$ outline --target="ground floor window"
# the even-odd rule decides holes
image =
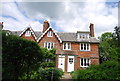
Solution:
[[[45,61],[46,62],[51,62],[51,59],[50,58],[46,58]]]
[[[88,67],[90,64],[90,59],[88,58],[80,58],[80,66],[83,67]]]

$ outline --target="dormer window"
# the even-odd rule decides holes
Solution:
[[[90,35],[89,37],[89,33],[78,33],[77,36],[78,34],[77,38],[79,39],[83,39],[81,38],[85,39],[89,39]]]
[[[29,30],[27,30],[25,34],[25,36],[29,37],[30,35],[31,37],[31,31]]]
[[[53,35],[53,32],[52,31],[48,31],[48,32],[47,36],[50,37],[54,36]]]

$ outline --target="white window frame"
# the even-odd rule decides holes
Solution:
[[[71,50],[71,43],[69,42],[65,42],[63,44],[63,50]],[[70,44],[70,47],[68,49],[68,43]],[[66,43],[66,49],[64,49],[65,47],[64,48],[65,45],[64,44]]]
[[[76,38],[81,39],[89,39],[89,37],[90,37],[88,33],[78,33],[78,37]]]
[[[48,31],[47,36],[49,37],[53,37],[53,32],[52,31]]]
[[[90,58],[80,58],[80,67],[89,67],[91,62]],[[82,63],[81,59],[83,59],[83,65],[81,64]],[[89,63],[89,65],[87,63]],[[87,59],[85,60],[85,59]],[[85,62],[87,62],[85,63]],[[86,64],[86,65],[85,65]]]
[[[45,61],[46,62],[50,62],[53,61],[49,58],[46,58]]]
[[[90,51],[90,43],[80,43],[80,51]],[[81,49],[81,45],[83,45],[83,49]],[[85,47],[85,46],[87,46]],[[87,49],[87,48],[89,48]],[[86,49],[85,48],[86,48]]]
[[[47,48],[48,50],[54,48],[54,42],[44,42],[44,48]],[[50,43],[50,48],[49,46]],[[52,45],[53,43],[53,47]]]
[[[31,37],[31,32],[32,31],[28,30],[25,32],[25,36],[29,37],[30,35]]]

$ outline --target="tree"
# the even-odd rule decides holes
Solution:
[[[41,64],[41,65],[43,68],[50,67],[54,67],[55,65],[55,60],[56,54],[55,56],[56,50],[55,48],[49,50],[46,48],[42,48],[42,52],[44,53],[44,57],[43,60],[44,60]]]
[[[100,63],[105,62],[103,61],[114,60],[120,60],[118,57],[119,56],[120,56],[119,52],[120,54],[119,49],[120,51],[120,27],[117,27],[117,25],[114,29],[115,32],[114,33],[108,32],[102,34],[100,38],[99,36],[100,41],[99,50],[100,59]]]
[[[43,60],[43,53],[39,45],[36,43],[32,41],[29,41],[25,39],[12,35],[9,35],[5,33],[7,32],[3,32],[2,35],[2,67],[3,67],[2,71],[3,79],[12,79],[14,81],[15,79],[19,79],[25,75],[27,76],[27,80],[29,81],[30,78],[33,71],[37,71],[40,66],[40,64]]]
[[[117,25],[114,29],[115,33],[113,33],[115,37],[115,39],[117,40],[116,43],[117,41],[117,46],[119,46],[120,48],[120,27],[117,27]]]
[[[109,43],[115,43],[113,41],[113,37],[112,33],[108,32],[105,33],[103,33],[100,38],[99,52],[100,58],[100,63],[102,63],[104,61],[108,61],[110,58],[110,50],[112,46],[110,45],[113,45]]]

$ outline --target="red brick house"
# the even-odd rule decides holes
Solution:
[[[98,50],[99,40],[97,40],[94,36],[94,25],[92,24],[90,24],[90,31],[78,31],[75,33],[59,32],[55,32],[53,28],[49,26],[49,25],[48,21],[44,21],[43,27],[43,31],[42,32],[36,31],[33,30],[30,26],[25,29],[26,30],[20,31],[12,31],[12,33],[19,36],[29,40],[34,40],[32,41],[38,42],[38,44],[42,47],[50,49],[55,48],[56,48],[56,68],[60,68],[65,72],[70,72],[76,70],[80,68],[85,68],[89,67],[90,64],[99,64],[99,57]]]

